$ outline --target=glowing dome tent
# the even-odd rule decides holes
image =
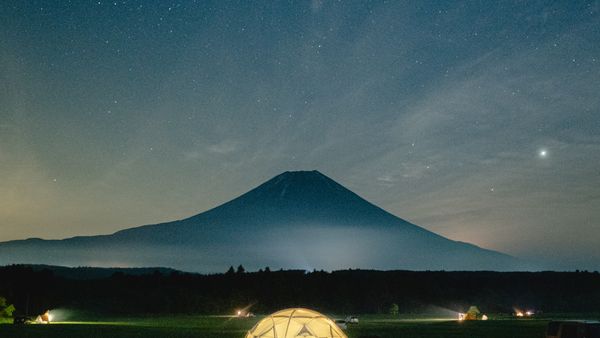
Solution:
[[[305,338],[348,338],[341,329],[329,318],[315,311],[301,308],[292,308],[279,311],[268,316],[260,321],[247,333],[246,338],[294,338],[298,337]]]

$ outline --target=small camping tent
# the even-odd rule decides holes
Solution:
[[[247,333],[246,338],[294,338],[298,337],[305,338],[348,338],[341,329],[329,318],[315,311],[301,308],[292,308],[279,311],[268,316],[260,321]]]
[[[477,306],[471,306],[465,315],[464,319],[467,320],[477,320],[480,314],[480,312]]]

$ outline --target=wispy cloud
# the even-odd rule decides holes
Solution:
[[[237,151],[239,147],[237,142],[229,140],[225,140],[218,143],[209,145],[207,149],[210,153],[219,154],[229,154]]]

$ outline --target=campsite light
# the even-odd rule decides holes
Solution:
[[[36,323],[50,323],[52,320],[52,315],[51,315],[49,310],[47,310],[42,314],[36,317]]]
[[[465,319],[466,315],[465,313],[458,313],[458,321],[463,321]]]
[[[243,311],[239,310],[237,312],[237,316],[241,316],[242,312]]]
[[[525,312],[525,315],[528,316],[528,317],[533,315],[534,313],[534,311],[530,310],[529,310]]]
[[[515,313],[516,317],[524,317],[524,313],[520,311],[518,311]]]
[[[488,316],[484,314],[483,314],[481,318],[481,320],[488,320]]]

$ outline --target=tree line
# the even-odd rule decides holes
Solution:
[[[422,313],[434,308],[460,312],[474,305],[487,312],[512,312],[514,308],[527,308],[551,312],[597,312],[600,307],[600,274],[595,272],[478,272],[341,270],[330,272],[320,271],[286,270],[272,271],[266,268],[256,272],[248,272],[241,266],[229,269],[226,273],[209,275],[158,271],[142,275],[129,274],[125,271],[114,272],[110,277],[81,279],[61,276],[49,269],[35,270],[31,266],[0,266],[0,295],[16,308],[16,313],[34,315],[53,308],[67,308],[114,314],[168,314],[183,313],[206,314],[231,314],[237,309],[249,307],[253,313],[269,313],[286,307],[310,307],[324,312],[344,314],[388,313],[393,306],[397,313]]]

